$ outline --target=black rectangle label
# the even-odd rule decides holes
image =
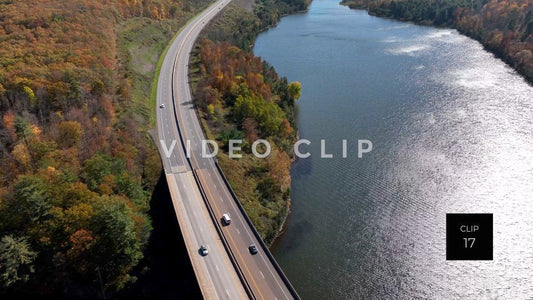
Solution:
[[[493,260],[493,214],[458,214],[455,213],[446,215],[446,260]]]

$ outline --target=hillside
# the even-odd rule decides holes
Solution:
[[[28,293],[69,297],[96,296],[100,289],[99,280],[109,293],[119,290],[136,280],[131,274],[132,268],[138,264],[151,231],[151,224],[148,212],[150,195],[160,175],[160,159],[147,131],[152,126],[155,101],[151,101],[151,88],[158,58],[174,33],[196,12],[207,5],[210,1],[120,0],[98,1],[74,0],[15,1],[1,0],[0,6],[0,294]]]
[[[248,215],[264,240],[268,244],[272,243],[281,230],[290,209],[290,170],[293,158],[292,147],[297,137],[296,110],[295,104],[300,95],[301,85],[297,82],[289,83],[286,78],[280,77],[268,63],[253,55],[251,48],[258,33],[276,24],[281,16],[303,10],[308,6],[308,1],[279,0],[277,1],[265,0],[254,2],[247,0],[241,0],[230,4],[223,13],[210,24],[198,42],[196,54],[193,59],[191,71],[195,98],[204,127],[208,136],[218,141],[220,150],[218,160],[223,171]],[[258,139],[268,140],[272,148],[268,158],[258,158],[252,155],[251,145]],[[228,157],[228,142],[231,138],[244,140],[241,159],[232,159]],[[266,149],[259,149],[261,154]]]

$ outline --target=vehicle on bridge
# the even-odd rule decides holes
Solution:
[[[225,213],[227,214],[223,214],[222,218],[222,222],[224,226],[230,225],[231,221],[231,219],[229,215],[230,214]]]
[[[209,255],[208,254],[208,250],[206,246],[204,245],[202,245],[199,250],[200,254],[203,256]]]
[[[251,254],[254,255],[258,253],[258,250],[255,244],[253,244],[248,247],[250,248],[248,248]]]

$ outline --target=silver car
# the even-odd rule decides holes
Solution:
[[[208,250],[206,246],[204,245],[202,245],[199,250],[200,254],[203,256],[209,255],[208,254]]]

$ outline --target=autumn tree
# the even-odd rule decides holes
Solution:
[[[195,100],[201,113],[208,125],[207,131],[216,136],[223,150],[227,150],[228,140],[233,139],[244,139],[242,157],[239,162],[226,158],[226,153],[220,153],[219,162],[257,229],[268,243],[276,236],[282,221],[288,211],[291,161],[290,155],[293,143],[296,138],[295,102],[301,95],[301,85],[297,82],[289,83],[285,77],[280,78],[272,67],[251,53],[228,43],[203,40],[200,44],[199,63],[200,76],[195,93]],[[259,138],[268,140],[274,150],[266,160],[252,157],[251,144]],[[270,11],[259,18],[276,17],[276,12]],[[247,20],[239,20],[240,24],[247,26]],[[244,40],[242,44],[249,44],[250,40]],[[259,152],[265,151],[264,147],[260,147]]]
[[[27,281],[32,273],[34,273],[34,269],[33,262],[37,255],[31,248],[26,238],[22,237],[16,237],[9,235],[5,235],[0,241],[0,281],[3,287],[8,287],[17,283]]]
[[[257,131],[257,123],[254,119],[250,118],[246,118],[242,123],[242,126],[245,134],[246,140],[247,140],[249,144],[251,144],[259,138],[259,135]]]
[[[62,148],[67,148],[79,145],[81,137],[83,133],[81,124],[75,121],[63,121],[58,126],[58,133],[57,144]]]
[[[90,251],[94,243],[95,238],[93,236],[91,231],[84,229],[80,229],[69,236],[70,247],[67,251],[66,255],[69,264],[79,275],[86,276],[93,273],[92,266],[93,262],[90,256]]]
[[[300,98],[301,94],[301,83],[297,81],[289,83],[288,88],[288,94],[291,100],[294,101]]]
[[[141,1],[131,0],[89,1],[83,0],[61,1],[44,0],[40,1],[19,0],[15,1],[0,1],[0,144],[0,233],[13,238],[10,243],[21,249],[27,248],[35,265],[35,274],[31,274],[29,265],[20,262],[17,275],[12,269],[6,271],[4,261],[0,261],[0,268],[4,275],[4,283],[14,279],[26,290],[35,290],[56,295],[71,290],[85,290],[86,285],[93,286],[95,267],[100,268],[109,288],[117,289],[129,281],[128,274],[139,260],[141,247],[147,240],[151,229],[148,217],[149,196],[159,177],[161,169],[160,157],[148,134],[152,114],[149,101],[139,101],[137,92],[151,82],[150,67],[140,76],[135,68],[126,39],[122,35],[132,24],[150,28],[150,33],[161,34],[148,45],[141,40],[138,45],[160,52],[159,45],[170,39],[180,23],[207,4],[208,0],[159,0]],[[212,88],[206,99],[217,104],[214,115],[224,119],[222,95]],[[233,83],[228,79],[221,80],[221,84]],[[179,16],[179,20],[166,19]]]

